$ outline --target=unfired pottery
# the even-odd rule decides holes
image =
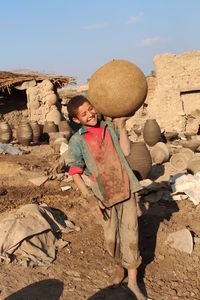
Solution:
[[[9,143],[11,141],[12,137],[12,131],[10,126],[8,122],[4,121],[1,121],[0,124],[0,142],[3,143]]]
[[[44,124],[43,129],[43,133],[47,133],[56,132],[58,131],[58,129],[56,125],[53,121],[46,121]]]
[[[143,135],[144,140],[146,144],[150,146],[154,146],[155,144],[159,142],[161,135],[161,131],[159,126],[156,120],[154,119],[148,119],[145,124],[144,126]]]
[[[67,120],[64,120],[60,122],[58,126],[60,132],[64,133],[65,136],[68,141],[69,139],[70,138],[72,134],[72,130]]]
[[[134,114],[141,106],[144,102],[147,94],[147,83],[146,78],[141,70],[134,64],[126,60],[114,59],[101,67],[92,75],[89,81],[89,87],[88,92],[90,100],[99,113],[113,118],[125,116],[130,116]]]
[[[40,126],[37,121],[31,121],[30,124],[31,127],[33,132],[33,142],[37,143],[41,135],[41,131]]]
[[[167,146],[163,142],[159,142],[157,143],[155,144],[157,145],[154,145],[150,152],[151,154],[152,159],[154,163],[159,164],[161,164],[168,161],[169,157],[169,152]]]
[[[195,174],[200,171],[200,156],[196,155],[195,155],[188,161],[187,168],[188,171],[193,173],[194,174]]]
[[[131,143],[131,148],[129,156],[126,157],[127,160],[131,168],[134,172],[138,179],[146,179],[148,176],[151,170],[152,164],[152,159],[149,151],[145,143],[143,142],[134,142],[136,143]]]
[[[183,153],[176,153],[172,155],[170,159],[170,163],[174,169],[179,170],[177,171],[182,171],[186,169],[187,169],[188,160],[187,155],[186,155]]]
[[[31,127],[29,123],[25,121],[21,121],[17,129],[17,138],[19,143],[25,146],[28,146],[32,140],[33,136],[33,132]]]

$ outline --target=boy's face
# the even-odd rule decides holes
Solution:
[[[77,116],[73,118],[72,118],[75,123],[80,124],[81,124],[86,127],[91,127],[96,126],[98,121],[97,114],[96,110],[95,109],[90,103],[86,101],[80,106],[79,107],[77,111]]]

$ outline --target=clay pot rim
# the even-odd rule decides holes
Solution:
[[[176,153],[172,155],[170,159],[170,163],[175,169],[181,171],[179,170],[183,170],[187,168],[187,159],[184,155],[183,153]],[[178,157],[182,158],[185,163],[185,167],[184,168],[180,168],[175,165],[177,164],[174,164],[174,160],[177,156]]]

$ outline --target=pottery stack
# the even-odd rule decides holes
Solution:
[[[0,142],[3,143],[9,143],[11,141],[12,137],[12,131],[10,125],[9,126],[8,122],[4,121],[1,121],[0,124]]]

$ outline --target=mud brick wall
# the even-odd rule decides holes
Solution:
[[[148,118],[155,118],[161,127],[167,131],[170,131],[175,129],[179,132],[197,132],[200,122],[200,51],[188,51],[190,52],[185,52],[179,55],[171,54],[156,55],[153,60],[155,68],[155,72],[156,76],[155,81],[155,89],[153,93],[149,90],[146,101],[146,107],[142,107],[128,123],[129,129],[133,123],[143,125]]]

